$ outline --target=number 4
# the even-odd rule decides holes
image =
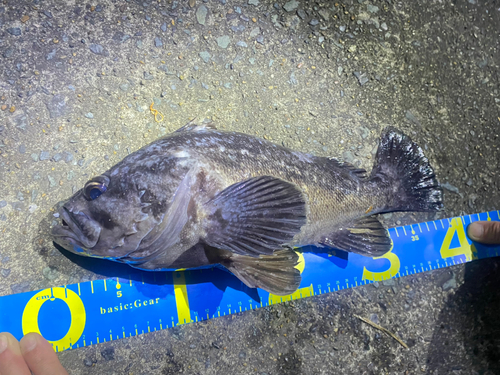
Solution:
[[[467,239],[462,221],[457,218],[451,220],[451,225],[446,234],[441,247],[440,252],[442,258],[446,258],[461,255],[465,255],[468,260],[472,259],[475,255],[476,251],[475,246],[470,244]],[[455,248],[450,248],[451,243],[455,233],[456,233],[460,244],[460,246]]]

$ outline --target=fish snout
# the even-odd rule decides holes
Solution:
[[[98,241],[101,232],[101,228],[99,224],[83,211],[71,205],[71,201],[68,201],[59,208],[58,212],[59,214],[60,224],[56,226],[52,229],[52,234],[55,238],[55,242],[58,243],[66,249],[80,253],[86,249],[90,249],[94,247]]]

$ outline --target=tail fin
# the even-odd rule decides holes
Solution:
[[[421,148],[408,137],[393,127],[387,127],[382,133],[375,160],[375,164],[371,176],[374,180],[379,179],[392,190],[388,204],[384,211],[437,211],[443,207],[442,198],[442,192],[433,170],[423,152]]]

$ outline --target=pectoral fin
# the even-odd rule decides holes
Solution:
[[[257,256],[261,254],[272,254],[274,250],[278,249],[292,240],[306,222],[306,210],[304,197],[301,191],[294,185],[280,179],[268,176],[261,176],[237,183],[225,189],[205,205],[209,214],[204,226],[206,233],[205,243],[213,247],[226,250],[242,255]]]
[[[328,236],[325,236],[320,242],[321,245],[359,254],[366,256],[373,257],[380,256],[388,252],[392,247],[392,241],[387,230],[383,226],[381,222],[375,217],[371,216],[362,218],[352,223],[348,226],[332,233]]]
[[[291,249],[277,250],[273,255],[262,255],[258,257],[253,257],[235,254],[228,258],[219,262],[242,281],[246,285],[251,288],[260,288],[276,295],[287,295],[296,291],[300,284],[301,280],[300,271],[294,267],[298,264],[298,255]]]

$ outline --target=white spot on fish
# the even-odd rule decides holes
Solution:
[[[248,150],[244,149],[240,150],[241,154],[244,155],[249,155],[249,154]]]
[[[187,150],[177,150],[172,153],[172,154],[174,157],[182,159],[183,158],[189,158],[190,156],[189,152],[185,151]]]
[[[312,155],[307,154],[299,152],[292,152],[294,156],[295,155],[301,162],[309,163],[311,163],[313,162],[312,157],[313,159]]]
[[[220,146],[219,149],[219,151],[223,153],[224,151],[225,153],[225,149],[226,150],[224,146]]]

